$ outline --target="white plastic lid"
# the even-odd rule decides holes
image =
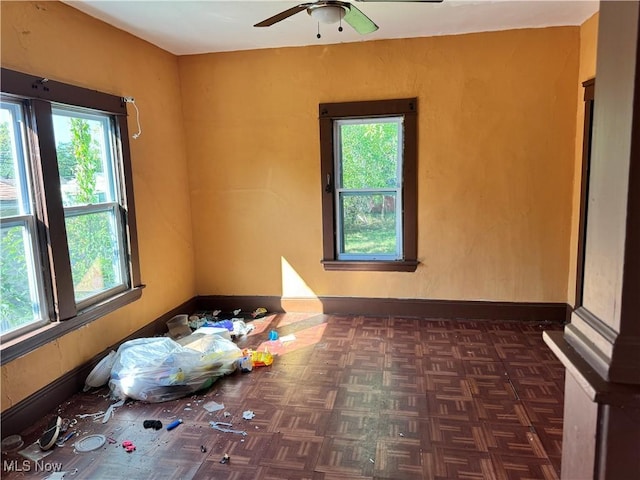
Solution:
[[[74,446],[77,452],[87,452],[95,450],[103,446],[106,441],[106,437],[103,435],[89,435],[76,442]]]

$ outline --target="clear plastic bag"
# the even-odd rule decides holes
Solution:
[[[233,372],[236,368],[236,360],[242,356],[241,350],[232,342],[217,335],[207,335],[198,344],[198,350],[186,347],[167,337],[147,338],[136,339],[123,343],[118,350],[111,371],[111,378],[109,385],[113,396],[117,398],[131,398],[153,403],[174,400],[209,387],[220,377]]]

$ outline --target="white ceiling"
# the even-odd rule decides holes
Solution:
[[[337,32],[337,25],[320,25],[321,39],[316,38],[318,24],[303,11],[270,27],[254,29],[253,25],[301,2],[261,0],[199,0],[62,0],[67,4],[132,34],[176,55],[180,55],[289,46],[296,46],[444,35],[523,28],[569,25],[580,25],[599,9],[598,0],[566,0],[562,1],[544,0],[479,0],[473,1],[445,0],[441,3],[418,3],[391,1],[383,2],[352,2],[381,28],[377,31],[367,35],[359,35],[346,23],[343,32]]]

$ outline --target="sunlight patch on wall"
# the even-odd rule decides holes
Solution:
[[[322,302],[315,293],[298,273],[284,257],[281,257],[282,286],[281,307],[285,312],[317,312],[322,313],[324,310]]]
[[[317,298],[317,296],[304,280],[284,257],[281,257],[282,283],[282,297],[299,298]]]

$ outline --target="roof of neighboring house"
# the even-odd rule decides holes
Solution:
[[[17,200],[17,194],[18,194],[16,186],[10,182],[5,180],[0,180],[0,201],[6,201]]]

